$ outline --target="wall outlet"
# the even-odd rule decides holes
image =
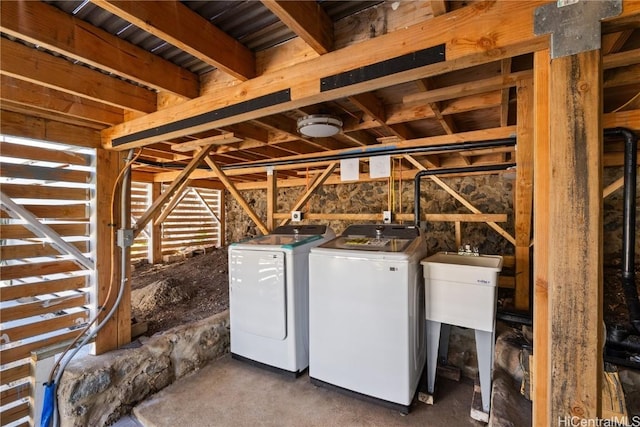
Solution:
[[[392,221],[392,212],[387,210],[383,211],[383,223],[386,224],[390,224]]]
[[[292,211],[291,214],[291,220],[294,222],[298,222],[302,220],[303,216],[303,215],[302,211]]]

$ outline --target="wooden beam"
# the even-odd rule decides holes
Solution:
[[[600,49],[551,60],[550,74],[550,158],[551,184],[549,190],[549,230],[554,232],[549,241],[549,290],[551,329],[550,349],[551,395],[551,420],[558,420],[568,416],[586,420],[601,418],[601,409],[603,365],[603,307],[602,296],[603,276],[602,267],[603,235],[602,168],[601,85],[602,67]]]
[[[501,126],[508,126],[509,104],[510,87],[506,87],[501,90],[501,98],[502,96],[500,119]],[[501,61],[501,73],[503,78],[511,73],[511,66],[512,58],[506,58]]]
[[[174,151],[183,152],[187,152],[196,150],[205,145],[221,145],[230,144],[236,142],[242,141],[242,139],[235,137],[233,133],[227,132],[229,133],[225,133],[206,138],[198,139],[177,144],[172,144],[170,148]]]
[[[516,245],[515,251],[516,263],[515,278],[516,282],[515,301],[515,308],[519,310],[528,311],[530,306],[529,290],[530,286],[530,249],[533,193],[533,80],[523,80],[517,84],[517,119],[516,176],[514,201]]]
[[[407,104],[416,103],[431,103],[453,98],[467,96],[476,95],[497,90],[502,90],[507,88],[516,86],[519,80],[531,79],[532,73],[530,70],[526,70],[508,74],[504,76],[491,77],[481,80],[438,88],[405,96],[403,98],[403,102]]]
[[[267,227],[257,215],[255,212],[244,199],[235,186],[228,178],[219,166],[214,161],[207,157],[205,160],[209,166],[215,173],[218,178],[224,184],[226,188],[254,222],[260,231],[265,235],[269,233],[269,229]]]
[[[70,61],[26,46],[20,43],[1,37],[0,42],[0,74],[18,79],[24,80],[74,95],[79,96],[119,108],[147,113],[156,111],[156,95],[148,90],[90,69],[82,65],[74,64]]]
[[[146,225],[157,213],[167,200],[168,198],[172,196],[197,167],[209,154],[210,146],[205,146],[195,155],[191,161],[180,173],[164,192],[147,210],[137,221],[134,231],[134,236],[138,235]]]
[[[534,247],[533,270],[534,275],[533,294],[533,336],[535,351],[533,357],[532,390],[532,425],[541,426],[552,425],[550,418],[550,388],[551,381],[550,360],[550,347],[549,302],[548,298],[549,282],[549,262],[548,255],[551,232],[549,228],[550,147],[549,128],[549,86],[550,54],[549,49],[534,53],[534,208]]]
[[[606,198],[616,191],[624,186],[624,177],[621,177],[603,189],[603,198]]]
[[[154,54],[134,45],[91,24],[68,14],[51,5],[37,1],[2,1],[0,5],[1,32],[75,59],[83,63],[140,83],[160,91],[166,91],[190,98],[199,96],[199,85],[198,76]]]
[[[275,227],[275,221],[274,214],[277,210],[277,195],[278,191],[277,184],[277,172],[272,168],[267,168],[267,217],[266,224],[267,228],[272,232]]]
[[[507,214],[425,214],[424,217],[426,221],[439,222],[437,221],[450,222],[507,222]]]
[[[282,0],[262,0],[262,3],[274,14],[289,28],[302,39],[318,53],[323,54],[330,52],[333,48],[333,41],[334,37],[333,28],[333,23],[320,4],[316,2],[311,2],[301,1],[297,2]]]
[[[321,174],[317,176],[313,182],[302,196],[298,200],[291,209],[291,211],[299,210],[304,206],[319,187],[323,185],[325,181],[329,178],[338,165],[338,162],[334,162],[327,167]],[[280,225],[287,225],[290,221],[290,216],[281,221]]]
[[[230,74],[236,78],[243,81],[255,77],[255,59],[253,53],[242,44],[178,1],[147,2],[133,1],[99,0],[91,0],[95,4],[113,14],[205,62]]]
[[[448,9],[448,4],[447,0],[430,0],[430,3],[433,15],[435,17],[442,15],[447,13]]]
[[[603,57],[603,65],[604,69],[608,69],[632,65],[640,63],[640,48],[635,49],[622,52],[609,54]]]
[[[124,121],[123,111],[119,109],[66,93],[25,81],[2,75],[0,79],[0,98],[4,103],[11,102],[32,108],[34,107],[68,116],[85,121],[91,121],[105,125],[113,125]]]
[[[103,131],[104,145],[111,146],[113,140],[120,137],[135,135],[135,139],[116,146],[118,150],[125,149],[254,119],[329,100],[374,90],[453,70],[460,69],[538,50],[548,46],[548,36],[536,37],[533,32],[533,12],[538,3],[520,2],[497,2],[493,3],[478,3],[429,20],[430,31],[424,31],[424,23],[410,26],[402,30],[389,33],[289,67],[272,72],[184,103],[146,116],[144,120],[136,119]],[[396,73],[387,76],[326,91],[321,90],[320,79],[347,70],[355,69],[445,43],[447,47],[447,61]],[[137,135],[141,132],[218,109],[288,89],[292,100],[207,122],[147,135]],[[465,33],[464,44],[456,35]],[[492,39],[486,37],[489,28]],[[512,22],[520,22],[516,29]]]
[[[2,134],[28,138],[38,139],[46,141],[57,142],[91,148],[95,148],[100,146],[100,136],[97,131],[84,127],[33,117],[29,115],[2,110],[0,110],[0,126]]]
[[[162,230],[160,224],[156,225],[155,220],[157,217],[157,213],[153,219],[150,232],[150,240],[148,243],[148,259],[151,264],[158,264],[163,261],[162,254]],[[161,197],[162,184],[155,182],[151,184],[151,193],[150,204],[152,204]]]

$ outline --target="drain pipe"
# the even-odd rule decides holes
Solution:
[[[637,137],[634,132],[628,129],[619,127],[604,130],[604,137],[623,137],[625,142],[624,163],[623,215],[623,237],[622,260],[622,283],[629,314],[629,319],[636,332],[640,332],[640,305],[635,280],[635,267],[636,203],[637,147]]]
[[[471,167],[448,168],[444,169],[424,170],[417,173],[414,178],[414,225],[418,228],[420,225],[420,198],[421,192],[420,188],[421,178],[425,176],[454,174],[458,174],[476,172],[488,172],[505,170],[516,165],[515,163],[505,163],[507,164],[493,165],[486,165]]]

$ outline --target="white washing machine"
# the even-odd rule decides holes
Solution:
[[[336,236],[329,227],[318,225],[290,225],[276,228],[272,234],[229,245],[229,281],[231,354],[233,358],[247,361],[296,376],[308,367],[308,255],[311,248]]]
[[[353,392],[358,396],[373,400],[404,413],[408,413],[420,380],[426,357],[424,323],[424,286],[420,261],[427,253],[426,243],[418,228],[404,225],[354,225],[347,228],[342,235],[320,246],[311,249],[309,265],[310,362],[309,375],[313,384]]]

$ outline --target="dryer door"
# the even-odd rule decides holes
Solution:
[[[287,335],[286,312],[286,296],[285,253],[277,251],[258,251],[244,250],[232,252],[230,262],[230,306],[231,326],[252,334],[268,338],[283,340]]]

